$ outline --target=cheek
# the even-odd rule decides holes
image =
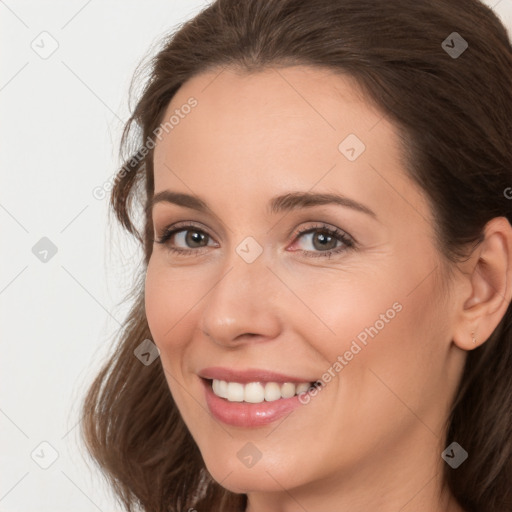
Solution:
[[[405,264],[386,275],[390,285],[399,283],[394,289],[390,289],[383,280],[375,283],[376,294],[366,293],[356,296],[370,298],[370,302],[364,305],[363,313],[356,307],[352,307],[353,315],[344,314],[343,318],[351,328],[343,339],[344,347],[348,349],[343,355],[352,358],[342,370],[343,393],[346,398],[358,403],[358,415],[366,420],[364,429],[360,432],[367,436],[375,436],[375,425],[381,425],[378,429],[382,434],[391,436],[393,429],[397,431],[410,427],[416,420],[411,410],[434,428],[438,421],[436,416],[442,408],[446,397],[446,390],[442,388],[446,338],[448,329],[447,312],[440,301],[439,292],[432,278],[424,279],[427,271],[420,269],[419,273],[423,278],[416,277],[418,270]],[[414,289],[420,281],[421,285]]]
[[[333,382],[351,397],[358,397],[377,410],[390,399],[394,399],[391,392],[377,377],[382,378],[389,387],[421,407],[422,393],[429,382],[437,382],[435,373],[441,366],[443,336],[446,326],[433,278],[425,279],[431,268],[419,266],[414,261],[391,261],[388,267],[382,265],[370,268],[347,269],[343,274],[339,272],[330,279],[320,273],[318,279],[298,279],[291,286],[297,296],[303,299],[306,307],[289,305],[287,311],[295,313],[287,317],[295,327],[300,329],[301,337],[313,346],[315,351],[322,356],[324,366],[321,380]]]
[[[156,259],[151,259],[148,265],[145,283],[145,307],[148,324],[154,342],[160,350],[161,362],[169,388],[178,408],[185,419],[193,417],[198,413],[194,408],[195,401],[191,405],[189,395],[182,390],[190,384],[185,383],[184,365],[188,343],[196,326],[192,322],[194,305],[197,304],[204,292],[197,280],[182,277],[177,278],[178,270],[171,270],[160,261]]]
[[[155,343],[162,351],[174,350],[179,348],[186,343],[187,338],[186,333],[191,329],[190,320],[190,314],[195,306],[199,303],[204,292],[200,285],[201,281],[196,279],[177,277],[179,271],[171,271],[160,262],[152,259],[149,263],[145,283],[145,306],[147,321]]]
[[[332,275],[318,274],[318,279],[310,275],[307,280],[300,276],[295,277],[296,282],[289,280],[296,296],[302,299],[302,304],[290,302],[285,313],[295,327],[301,326],[301,333],[304,340],[313,345],[316,351],[322,354],[326,364],[332,364],[348,350],[348,359],[359,358],[373,339],[385,336],[385,333],[401,314],[401,295],[386,272],[378,273],[347,268],[344,272],[338,271]],[[291,319],[290,314],[294,315],[295,320]]]

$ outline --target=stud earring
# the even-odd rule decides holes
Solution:
[[[474,336],[474,331],[470,334],[472,334],[472,338],[473,344],[476,344],[476,340]]]

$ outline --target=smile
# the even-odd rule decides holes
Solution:
[[[248,428],[261,427],[268,425],[289,414],[302,405],[299,394],[306,393],[316,385],[317,379],[309,381],[303,376],[284,374],[262,369],[251,369],[243,370],[221,367],[209,367],[201,370],[198,375],[203,386],[206,404],[213,417],[222,422],[232,426]]]
[[[300,383],[284,382],[286,383],[270,382],[249,382],[244,384],[237,382],[228,382],[224,380],[212,379],[212,388],[213,392],[217,397],[225,399],[230,402],[244,402],[257,404],[265,401],[270,402],[282,399],[287,399],[299,394],[307,392],[314,384],[306,382]]]

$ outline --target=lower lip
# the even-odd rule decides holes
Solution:
[[[201,379],[205,388],[206,401],[209,409],[213,416],[224,423],[233,426],[250,428],[267,425],[283,417],[290,413],[301,405],[297,394],[293,397],[284,399],[282,398],[274,401],[258,403],[254,404],[245,402],[230,402],[214,394],[211,385],[211,381]]]

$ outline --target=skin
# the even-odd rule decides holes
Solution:
[[[203,244],[186,244],[183,232],[167,243],[202,254],[177,255],[155,242],[146,277],[146,315],[171,392],[213,478],[230,491],[249,494],[248,511],[326,511],[434,512],[462,510],[442,484],[442,452],[453,440],[445,440],[445,421],[469,350],[486,341],[504,314],[511,298],[512,238],[510,224],[503,218],[494,219],[486,228],[486,239],[463,265],[456,267],[452,281],[445,276],[445,261],[434,244],[432,215],[424,194],[407,176],[401,156],[397,129],[366,99],[349,77],[305,65],[247,74],[230,69],[208,71],[184,83],[167,108],[166,119],[193,95],[199,104],[157,143],[155,150],[155,193],[167,189],[199,196],[208,203],[213,213],[203,213],[170,203],[157,203],[152,210],[156,238],[169,225],[182,221],[195,221],[207,236]],[[403,307],[308,404],[300,407],[285,418],[262,428],[239,428],[219,423],[208,411],[198,372],[205,367],[264,368],[313,380],[320,378],[349,347],[354,339],[397,302]],[[339,192],[371,208],[378,218],[338,205],[323,205],[272,215],[265,210],[271,197],[293,191]],[[294,236],[295,229],[319,223],[339,228],[355,239],[359,246],[326,258],[314,234]],[[367,148],[355,161],[349,161],[337,148],[348,134],[356,134]],[[249,265],[235,250],[248,235],[254,238],[264,251]],[[249,441],[263,454],[253,468],[244,467],[236,453]],[[301,249],[320,257],[303,256]],[[343,247],[342,241],[328,247]]]

